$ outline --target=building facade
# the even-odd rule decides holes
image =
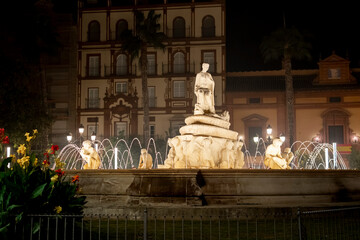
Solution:
[[[52,55],[47,55],[45,61],[44,73],[46,81],[48,106],[54,121],[49,133],[49,142],[63,147],[66,143],[66,136],[70,130],[70,132],[76,132],[76,122],[77,112],[75,100],[76,98],[77,68],[77,29],[76,20],[71,13],[56,13],[54,17],[56,22],[58,38],[60,46],[58,51]]]
[[[143,1],[138,0],[118,1],[85,0],[79,2],[78,29],[78,64],[77,100],[77,126],[81,124],[85,127],[84,137],[88,139],[93,132],[101,139],[117,136],[140,136],[143,132],[143,101],[141,89],[141,73],[137,58],[132,62],[129,56],[121,50],[120,35],[123,29],[135,29],[134,10],[143,11],[146,17],[150,9],[161,15],[159,23],[161,27],[160,32],[164,32],[167,37],[164,43],[166,49],[160,50],[149,47],[147,56],[148,66],[148,85],[150,112],[150,137],[163,137],[176,135],[180,126],[184,125],[185,117],[193,114],[194,98],[194,92],[193,87],[196,73],[201,71],[202,62],[207,62],[211,65],[209,71],[212,75],[215,82],[215,103],[217,112],[223,112],[225,100],[225,14],[225,0],[203,1],[190,0],[186,1],[153,0]]]
[[[339,151],[345,154],[351,150],[351,146],[357,145],[360,132],[360,69],[350,69],[348,60],[333,53],[332,55],[318,62],[319,69],[305,70],[292,70],[293,75],[295,120],[294,126],[295,140],[300,142],[309,141],[328,143],[337,142]],[[265,140],[269,137],[273,138],[285,134],[286,124],[285,85],[284,69],[274,71],[236,72],[227,74],[226,105],[231,117],[231,125],[243,138],[246,146],[253,151],[256,146],[252,138],[257,135]],[[269,125],[273,130],[272,136],[268,136],[266,130]],[[285,147],[289,147],[288,141]]]

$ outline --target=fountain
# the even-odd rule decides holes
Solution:
[[[180,128],[180,135],[167,139],[161,144],[156,144],[154,139],[150,139],[146,146],[142,146],[138,138],[127,141],[123,139],[95,141],[93,143],[101,161],[100,169],[83,169],[84,162],[80,155],[81,148],[74,144],[69,144],[63,148],[59,154],[60,160],[64,162],[68,173],[79,175],[82,193],[88,197],[86,213],[116,213],[128,207],[146,206],[161,207],[166,211],[169,206],[181,209],[185,207],[245,207],[306,207],[360,205],[360,175],[357,170],[348,170],[335,145],[308,141],[296,142],[285,152],[292,155],[285,169],[267,169],[264,164],[267,148],[266,142],[261,137],[257,143],[255,152],[250,152],[245,143],[238,139],[238,133],[230,130],[229,113],[225,111],[219,115],[215,113],[214,102],[214,82],[210,74],[206,72],[208,65],[204,63],[202,72],[197,74],[194,91],[197,97],[194,114],[185,119],[186,125]],[[152,169],[139,169],[139,159],[143,148],[152,155]],[[274,148],[280,156],[281,149]]]
[[[309,141],[295,141],[291,147],[291,150],[294,154],[294,158],[290,164],[291,169],[340,169],[345,170],[347,167],[340,153],[336,149],[334,152],[334,145],[327,143],[321,143]],[[139,139],[135,138],[129,142],[124,139],[120,139],[115,141],[106,138],[101,141],[95,140],[93,144],[99,154],[101,161],[100,169],[132,169],[138,167],[140,152],[143,147]],[[266,142],[260,137],[255,152],[250,152],[247,148],[246,144],[241,143],[244,156],[244,164],[242,169],[266,169],[264,162]],[[72,143],[65,146],[60,152],[58,157],[64,163],[64,168],[69,170],[74,169],[81,169],[84,163],[80,153],[81,148],[77,145]],[[147,151],[152,153],[153,159],[153,170],[163,166],[165,158],[169,152],[169,145],[161,146],[165,151],[161,152],[154,139],[150,139],[146,147]]]

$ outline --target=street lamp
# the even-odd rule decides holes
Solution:
[[[272,130],[273,130],[271,126],[269,124],[266,130],[267,131],[267,135],[271,135],[272,134]]]
[[[81,139],[82,141],[82,135],[84,132],[84,127],[81,123],[78,129],[78,130],[80,134],[80,147],[82,143]]]
[[[285,134],[284,136],[281,132],[280,136],[280,140],[283,142],[285,142]]]
[[[78,130],[81,136],[84,132],[84,127],[81,123],[78,129]]]
[[[273,128],[272,130],[272,127],[269,125],[268,125],[266,130],[267,134],[267,143],[270,144],[271,142],[272,136],[271,136]]]
[[[67,136],[67,141],[70,143],[72,140],[72,134],[70,131]]]
[[[260,142],[259,141],[259,136],[257,135],[253,137],[253,141],[256,143]]]
[[[92,132],[91,138],[92,139],[90,140],[94,142],[96,138],[96,136],[95,132]]]

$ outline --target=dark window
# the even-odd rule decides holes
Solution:
[[[185,36],[185,20],[181,17],[176,17],[173,23],[173,37],[176,38],[184,38]]]
[[[97,21],[93,21],[89,23],[88,30],[88,41],[95,42],[100,41],[100,25]]]
[[[123,31],[128,29],[128,25],[126,21],[125,20],[121,20],[117,22],[116,27],[116,40],[121,40],[121,35]]]
[[[249,103],[251,104],[255,104],[260,103],[260,98],[249,98]]]
[[[338,144],[344,144],[344,140],[343,127],[342,125],[338,126],[328,126],[329,134],[329,143],[334,143],[334,142]]]
[[[337,103],[341,102],[341,97],[330,97],[329,100],[330,103]]]
[[[215,21],[213,17],[211,16],[205,16],[202,23],[202,36],[205,37],[214,37],[215,35]]]

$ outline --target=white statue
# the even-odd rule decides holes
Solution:
[[[153,164],[153,160],[151,155],[148,153],[146,149],[141,149],[141,153],[139,161],[138,169],[151,169]]]
[[[194,114],[195,115],[212,114],[210,115],[215,114],[214,94],[215,84],[215,83],[210,73],[206,72],[209,68],[209,64],[207,63],[203,63],[202,66],[202,71],[197,74],[196,77],[194,89],[194,92],[197,97],[197,101],[195,105]]]
[[[83,147],[81,149],[80,154],[85,162],[86,162],[84,166],[83,165],[83,169],[97,169],[100,167],[101,161],[99,156],[95,149],[91,146],[92,144],[90,140],[86,140],[82,143]]]
[[[273,143],[268,146],[265,153],[264,165],[269,168],[272,169],[290,169],[289,165],[293,157],[293,154],[286,153],[290,156],[286,158],[284,158],[282,153],[281,150],[281,146],[283,142],[278,138],[273,139]],[[290,149],[287,150],[290,151]]]

